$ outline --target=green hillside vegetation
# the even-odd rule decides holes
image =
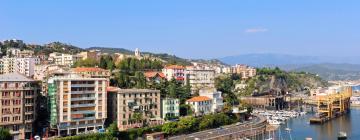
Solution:
[[[45,54],[47,55],[53,52],[67,53],[71,54],[75,54],[80,52],[84,50],[82,49],[72,45],[59,42],[54,42],[47,44],[43,45],[25,44],[27,43],[18,42],[11,40],[7,40],[9,41],[5,41],[2,43],[0,43],[1,53],[2,51],[2,56],[6,55],[6,51],[10,48],[16,48],[22,50],[30,50],[34,51],[35,55],[40,54]]]
[[[287,91],[291,93],[294,93],[302,91],[306,89],[318,87],[323,87],[328,85],[328,83],[318,76],[314,74],[307,73],[303,72],[287,72],[283,71],[278,68],[260,68],[258,69],[257,70],[257,75],[243,82],[247,85],[245,89],[238,89],[234,92],[239,96],[247,96],[252,95],[255,93],[264,93],[268,92],[272,89],[279,89],[283,91]],[[237,80],[235,84],[241,83],[241,80]]]

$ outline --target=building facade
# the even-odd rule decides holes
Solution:
[[[101,60],[100,59],[101,54],[99,50],[88,50],[90,51],[86,51],[78,53],[78,56],[81,56],[81,59],[84,60],[89,58],[97,60]]]
[[[34,75],[36,59],[38,58],[12,58],[4,57],[0,59],[0,74],[12,73],[17,72],[26,76],[31,77]]]
[[[58,65],[70,66],[72,65],[77,61],[81,59],[81,56],[78,55],[64,54],[56,52],[49,54],[49,58],[48,59],[54,63]]]
[[[213,88],[214,86],[215,74],[215,70],[210,68],[201,67],[197,67],[189,66],[191,67],[186,67],[185,73],[186,77],[185,81],[188,82],[191,87],[192,93],[195,93],[199,91],[200,89],[205,88]]]
[[[200,116],[212,113],[212,108],[213,104],[212,103],[212,99],[208,97],[204,96],[198,96],[187,100],[186,103],[186,104],[190,105],[191,109],[192,109],[195,116]]]
[[[168,81],[172,80],[173,78],[180,82],[184,82],[185,78],[185,67],[177,65],[169,65],[171,66],[167,66],[163,68],[162,72],[165,76]]]
[[[73,72],[78,74],[82,76],[82,77],[93,78],[103,78],[110,79],[111,74],[109,70],[104,69],[95,67],[80,67],[76,68],[73,68],[72,70]]]
[[[163,123],[162,119],[160,118],[161,114],[160,95],[160,90],[138,89],[122,89],[113,87],[108,89],[108,110],[109,122],[111,123],[116,121],[117,125],[120,130],[124,130],[132,128],[139,128],[146,124],[150,126],[155,125],[159,125]]]
[[[164,119],[170,119],[179,117],[179,106],[180,102],[179,99],[167,98],[161,100],[161,118]]]
[[[64,136],[71,135],[75,135],[86,132],[100,130],[104,128],[104,123],[107,116],[107,100],[106,91],[108,83],[106,78],[86,78],[79,76],[75,74],[70,74],[65,76],[60,77],[56,77],[49,79],[48,84],[48,94],[50,105],[49,107],[50,111],[50,124],[53,129],[57,129],[59,135]]]
[[[0,98],[1,102],[0,107],[1,108],[0,117],[1,118],[0,127],[9,129],[14,139],[18,139],[22,140],[26,139],[30,139],[33,127],[32,125],[35,118],[36,98],[40,91],[40,89],[37,82],[18,73],[10,73],[6,74],[0,75]]]
[[[204,88],[199,91],[199,95],[202,96],[208,97],[208,98],[212,99],[212,103],[211,112],[218,112],[222,111],[223,107],[223,99],[222,94],[219,90],[218,92],[215,88]]]
[[[231,68],[231,73],[242,75],[241,76],[242,79],[246,79],[250,78],[254,76],[256,76],[256,68],[251,67],[246,65],[240,64],[238,64],[232,67]]]

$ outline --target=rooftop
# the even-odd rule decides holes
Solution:
[[[7,81],[10,82],[25,82],[36,81],[23,75],[16,72],[15,73],[11,73],[5,74],[0,75],[0,81],[3,82]]]
[[[164,78],[165,76],[162,72],[150,71],[148,72],[146,72],[144,73],[145,77],[152,78],[150,77],[154,77],[158,75],[160,75],[158,76]]]
[[[160,92],[159,90],[145,89],[123,89],[116,87],[108,87],[107,89],[108,93],[109,91],[111,92],[115,92],[121,94],[125,93],[130,94],[135,93],[133,94],[138,93],[149,93]]]
[[[208,97],[204,96],[196,96],[198,97],[194,97],[192,98],[187,100],[187,102],[196,102],[205,101],[212,100]]]
[[[95,67],[79,67],[71,69],[75,72],[103,72],[108,70],[106,70],[101,68]]]
[[[166,66],[165,69],[184,69],[185,67],[184,66],[176,65],[168,65],[170,66]]]

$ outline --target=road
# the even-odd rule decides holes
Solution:
[[[193,140],[198,139],[205,140],[220,139],[226,137],[247,137],[251,136],[255,134],[263,133],[266,127],[266,119],[262,117],[258,116],[254,117],[251,121],[238,125],[230,125],[219,128],[193,133],[185,135],[181,135],[173,137],[168,138],[168,140]]]

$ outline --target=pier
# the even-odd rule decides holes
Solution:
[[[352,88],[350,87],[343,87],[341,91],[338,91],[335,93],[330,94],[317,97],[316,101],[317,103],[317,114],[314,118],[310,118],[310,123],[313,124],[321,124],[326,122],[332,119],[342,115],[348,112],[350,108],[350,98],[352,95]]]

